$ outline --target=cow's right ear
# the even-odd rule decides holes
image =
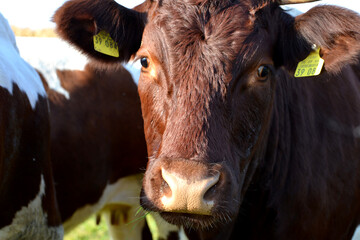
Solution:
[[[112,0],[70,0],[57,10],[52,20],[56,23],[56,31],[60,37],[67,41],[72,45],[75,45],[80,51],[84,53],[92,59],[102,63],[113,63],[127,61],[136,53],[140,46],[146,19],[146,14],[138,12],[134,10],[125,8]],[[95,50],[93,37],[102,30],[106,31],[117,44],[119,52],[119,57],[115,57],[103,54]]]

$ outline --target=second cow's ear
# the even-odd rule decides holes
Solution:
[[[112,0],[70,0],[57,10],[53,18],[56,25],[56,31],[60,37],[67,41],[71,44],[76,46],[80,51],[84,53],[92,59],[104,63],[110,63],[127,61],[136,53],[140,46],[146,19],[145,18],[146,14],[137,12],[137,11],[123,7]],[[116,42],[119,54],[118,57],[107,55],[95,50],[94,43],[94,36],[102,31],[108,33],[112,39]]]

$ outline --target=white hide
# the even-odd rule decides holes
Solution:
[[[43,212],[42,205],[42,199],[45,194],[45,182],[43,176],[41,176],[41,180],[39,186],[39,192],[34,200],[30,201],[28,205],[21,208],[15,215],[14,219],[10,225],[0,229],[0,239],[8,240],[27,239],[45,240],[49,239],[54,240],[62,240],[64,233],[62,226],[56,227],[47,227],[47,214]]]
[[[159,213],[152,212],[151,214],[146,215],[146,217],[153,239],[168,239],[170,232],[178,232],[178,236],[179,240],[188,240],[188,239],[182,227],[180,228],[167,222],[162,218],[161,217]]]
[[[0,86],[8,90],[13,95],[13,85],[15,82],[21,91],[25,92],[33,109],[35,108],[37,100],[39,95],[45,97],[46,93],[39,76],[35,70],[26,62],[20,57],[18,48],[16,44],[15,37],[9,25],[8,21],[4,18],[2,14],[0,13],[0,81]]]

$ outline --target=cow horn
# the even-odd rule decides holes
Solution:
[[[292,4],[303,3],[308,3],[318,1],[320,0],[279,0],[280,5]]]

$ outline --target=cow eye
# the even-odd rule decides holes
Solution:
[[[147,68],[149,67],[149,62],[148,58],[144,57],[140,59],[140,64],[141,62],[142,67]]]
[[[271,72],[270,68],[269,67],[265,65],[261,65],[258,69],[257,72],[258,78],[263,81],[267,80],[268,77]]]

